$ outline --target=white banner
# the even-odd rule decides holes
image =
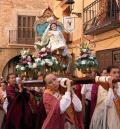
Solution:
[[[75,17],[65,16],[63,16],[63,21],[64,31],[68,33],[73,32],[75,29]]]

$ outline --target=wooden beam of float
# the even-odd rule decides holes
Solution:
[[[69,78],[69,79],[74,81],[74,84],[91,84],[95,83],[95,78],[90,77],[88,78],[84,78],[86,77],[82,78]],[[45,86],[43,82],[43,80],[34,80],[30,81],[22,81],[22,84],[27,87],[44,87]],[[119,79],[115,79],[114,78],[113,83],[120,82],[120,78]]]

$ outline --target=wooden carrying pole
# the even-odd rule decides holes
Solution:
[[[91,84],[95,83],[95,78],[90,77],[88,78],[87,78],[83,77],[85,78],[70,78],[68,79],[73,80],[72,85],[79,84]],[[45,86],[43,82],[43,80],[34,80],[30,81],[22,81],[22,84],[27,87],[44,87]],[[119,79],[115,79],[114,78],[113,83],[120,82],[120,78]]]

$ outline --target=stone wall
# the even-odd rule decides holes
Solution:
[[[10,50],[9,41],[9,30],[17,30],[18,26],[18,15],[35,16],[37,17],[38,16],[42,15],[43,12],[49,5],[51,9],[54,10],[55,0],[0,0],[0,50],[3,50],[0,53],[0,77],[2,74],[2,72],[7,62],[14,57],[18,55],[18,49],[12,48]],[[9,49],[4,49],[7,48],[8,48],[9,46]],[[24,45],[20,47],[24,47]]]
[[[4,68],[9,61],[13,58],[21,54],[18,52],[22,49],[21,48],[17,49],[12,48],[10,49],[5,48],[7,49],[1,49],[0,52],[0,58],[1,56],[0,61],[0,75],[1,77],[3,73],[2,73],[4,69]],[[30,52],[28,52],[32,55],[35,50],[36,49],[30,49]],[[26,50],[28,49],[26,48],[25,48]]]

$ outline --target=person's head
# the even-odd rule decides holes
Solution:
[[[119,68],[117,66],[113,65],[109,66],[108,65],[107,72],[108,76],[114,77],[115,78],[119,78]]]
[[[6,90],[7,82],[6,81],[2,81],[1,84],[1,90],[4,91]]]
[[[58,91],[59,89],[59,83],[57,78],[53,73],[47,72],[43,75],[43,81],[46,87],[51,90],[54,91]]]
[[[18,73],[18,77],[21,77],[20,73],[19,75]]]
[[[107,69],[105,68],[101,70],[101,76],[107,76]]]
[[[99,70],[93,69],[91,73],[91,77],[99,76],[100,75],[98,71]]]
[[[15,73],[9,73],[7,76],[7,82],[8,80],[9,84],[14,85],[16,84],[16,78],[14,74]]]
[[[35,87],[30,87],[30,90],[35,90]]]
[[[57,23],[52,23],[50,26],[50,30],[56,31],[57,29]]]

